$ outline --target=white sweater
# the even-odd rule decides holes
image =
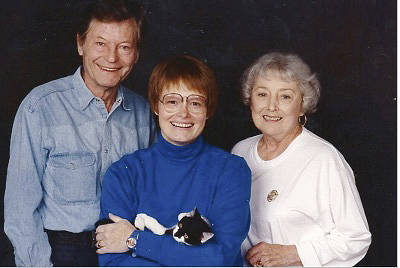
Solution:
[[[260,158],[257,152],[257,146],[262,135],[251,137],[236,144],[232,150],[234,154],[244,157],[252,171],[252,189],[250,205],[251,209],[251,226],[247,237],[242,245],[242,255],[244,256],[250,248],[262,241],[274,244],[295,245],[301,260],[304,266],[353,266],[364,257],[371,242],[371,236],[352,170],[343,157],[331,144],[304,128],[302,132],[288,147],[282,154],[272,160],[265,161]],[[275,189],[278,194],[274,200],[268,202],[267,197]]]

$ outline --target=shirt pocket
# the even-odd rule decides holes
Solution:
[[[93,202],[98,199],[96,168],[95,161],[96,159],[94,154],[89,152],[67,152],[51,155],[49,158],[48,165],[46,169],[47,177],[47,181],[46,185],[49,189],[47,191],[55,201],[65,204],[74,203],[80,203]]]

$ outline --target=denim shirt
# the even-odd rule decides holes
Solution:
[[[12,130],[5,196],[5,217],[4,230],[14,246],[16,266],[50,266],[51,249],[44,229],[55,230],[63,230],[75,233],[94,229],[94,223],[99,219],[101,186],[103,175],[112,162],[116,161],[126,154],[149,146],[155,137],[155,126],[149,106],[145,99],[122,86],[119,86],[116,100],[109,113],[101,99],[94,96],[86,86],[81,76],[80,67],[74,75],[55,80],[33,89],[23,101],[17,112]]]

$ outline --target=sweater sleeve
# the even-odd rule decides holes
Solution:
[[[108,214],[111,213],[128,220],[132,222],[136,214],[138,201],[137,201],[135,189],[135,182],[134,178],[137,173],[133,165],[125,165],[125,158],[123,158],[111,165],[107,171],[103,179],[101,202],[100,219],[108,218]],[[131,252],[129,251],[124,253],[106,254],[99,254],[99,266],[158,266],[154,262],[145,259],[132,257]]]
[[[353,173],[350,167],[340,155],[334,160],[332,159],[323,165],[320,171],[320,175],[324,178],[323,180],[329,196],[330,215],[332,224],[326,231],[324,236],[302,241],[296,244],[299,256],[304,266],[353,266],[362,259],[365,255],[371,242],[371,235],[369,231],[368,225],[359,194],[356,187]]]
[[[100,256],[100,264],[114,266],[133,266],[137,265],[141,266],[148,265],[155,266],[159,265],[164,266],[242,266],[242,261],[240,251],[240,246],[248,232],[250,220],[249,204],[251,175],[246,163],[242,158],[235,157],[236,161],[231,161],[221,172],[220,178],[214,178],[219,180],[215,195],[209,215],[209,219],[213,226],[214,237],[204,244],[196,246],[190,246],[178,243],[170,236],[166,235],[160,236],[154,234],[147,230],[139,232],[136,249],[136,257],[132,257],[130,253],[124,254],[107,254],[104,256]],[[117,197],[120,205],[125,198],[114,189],[103,190],[102,200],[108,199],[111,191]],[[113,187],[117,184],[113,179]],[[127,205],[124,210],[129,210]],[[102,214],[104,209],[102,204]],[[135,211],[130,210],[132,214]]]

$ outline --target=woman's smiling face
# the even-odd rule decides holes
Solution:
[[[193,113],[189,111],[188,105],[199,105],[199,103],[187,103],[187,97],[191,95],[198,95],[202,96],[206,99],[207,96],[205,96],[198,92],[190,89],[182,83],[181,84],[164,89],[161,95],[161,99],[158,103],[159,119],[159,124],[161,129],[161,133],[164,139],[175,145],[181,146],[189,144],[195,141],[196,138],[203,132],[207,118],[207,107],[205,106],[201,113]],[[183,102],[178,107],[176,111],[168,111],[163,103],[161,102],[165,94],[178,93],[183,97]]]
[[[298,117],[304,114],[302,107],[302,94],[296,81],[285,81],[280,78],[279,75],[273,73],[266,76],[259,76],[256,80],[251,93],[250,106],[252,114],[252,118],[256,127],[266,136],[274,139],[280,141],[292,133],[299,126]]]

